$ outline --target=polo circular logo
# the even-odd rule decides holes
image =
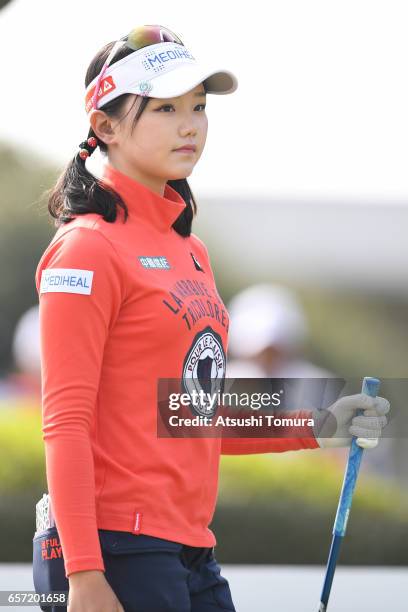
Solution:
[[[146,96],[150,93],[153,88],[153,85],[148,81],[141,81],[139,84],[139,94],[142,96]]]
[[[197,415],[211,417],[216,413],[217,403],[212,400],[218,392],[223,390],[226,367],[226,359],[222,343],[221,337],[208,326],[196,335],[188,352],[185,358],[183,366],[182,382],[184,389],[191,397],[191,410]]]

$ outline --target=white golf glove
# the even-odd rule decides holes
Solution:
[[[315,421],[314,430],[316,440],[321,448],[347,447],[351,445],[351,436],[357,436],[357,444],[364,449],[375,448],[381,435],[382,429],[387,423],[386,415],[390,409],[390,404],[388,400],[378,396],[374,398],[362,393],[354,395],[342,397],[326,409],[313,411],[313,417]],[[358,410],[365,410],[361,416],[355,416]]]

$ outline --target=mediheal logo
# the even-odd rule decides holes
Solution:
[[[82,294],[87,295],[91,294],[93,278],[93,271],[77,269],[55,268],[43,270],[41,278],[40,293],[58,292]]]
[[[189,60],[194,62],[196,60],[189,51],[184,47],[177,44],[177,48],[173,48],[166,51],[159,52],[151,51],[146,52],[142,63],[146,71],[152,69],[156,72],[161,72],[167,68],[166,64],[174,62],[174,60],[179,61],[184,61]]]
[[[108,76],[103,78],[100,84],[100,88],[99,88],[97,97],[98,101],[106,95],[117,88],[113,80],[112,76]],[[92,100],[95,90],[94,86],[88,93],[86,97],[86,112],[90,111],[92,107]]]

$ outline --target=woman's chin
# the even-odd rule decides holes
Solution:
[[[192,174],[193,168],[192,168],[188,170],[173,171],[175,172],[170,173],[168,180],[181,180],[186,178]]]

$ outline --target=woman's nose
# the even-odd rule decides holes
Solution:
[[[180,133],[182,136],[191,135],[195,135],[197,132],[198,127],[196,126],[194,122],[190,121],[191,122],[182,123],[184,124],[180,126]]]
[[[198,116],[197,112],[193,114],[187,113],[180,118],[179,131],[181,136],[191,135],[195,135],[202,126],[202,117]]]

